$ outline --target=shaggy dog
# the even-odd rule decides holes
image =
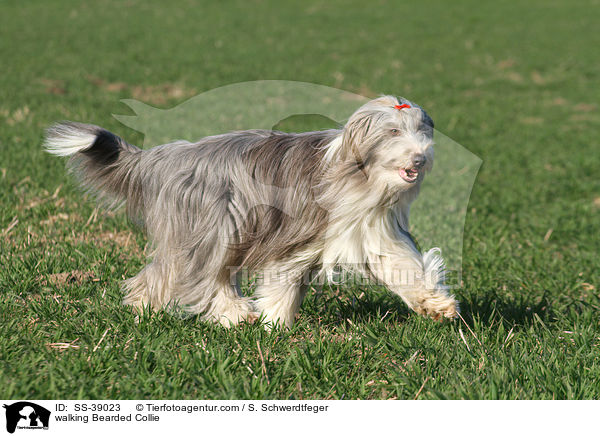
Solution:
[[[195,143],[178,142],[141,150],[98,126],[67,122],[49,128],[45,145],[47,151],[60,156],[70,156],[69,165],[83,187],[95,194],[101,202],[115,204],[125,201],[129,216],[143,224],[152,243],[151,261],[138,275],[124,282],[125,304],[156,309],[175,305],[227,326],[260,317],[269,325],[291,326],[307,289],[306,271],[318,271],[330,279],[340,267],[385,285],[391,291],[400,296],[412,310],[435,319],[454,318],[459,313],[457,304],[444,285],[445,267],[437,248],[422,254],[409,233],[409,208],[433,162],[433,121],[422,108],[406,100],[384,95],[358,108],[342,129],[300,133],[287,133],[263,130],[240,131],[204,138]],[[243,296],[235,281],[241,271],[249,271],[259,276],[253,298]]]

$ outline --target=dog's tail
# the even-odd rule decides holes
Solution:
[[[76,176],[79,182],[87,191],[91,192],[106,206],[113,207],[121,204],[126,200],[128,212],[133,216],[137,215],[141,201],[141,181],[138,166],[142,153],[141,149],[132,145],[110,132],[97,126],[72,122],[61,122],[47,129],[44,146],[47,152],[59,156],[70,156],[68,167]]]

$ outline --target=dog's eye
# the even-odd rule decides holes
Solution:
[[[390,132],[393,135],[399,135],[400,132],[399,129],[391,129]]]

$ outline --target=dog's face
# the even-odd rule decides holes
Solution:
[[[433,161],[433,121],[420,107],[406,100],[389,96],[385,96],[371,101],[360,108],[353,114],[344,128],[342,146],[350,159],[355,159],[370,181],[395,191],[407,190],[421,182],[426,172],[432,169]]]

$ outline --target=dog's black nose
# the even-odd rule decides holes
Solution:
[[[413,164],[416,168],[420,168],[424,166],[427,160],[425,155],[423,154],[415,154],[412,159],[413,163]]]

